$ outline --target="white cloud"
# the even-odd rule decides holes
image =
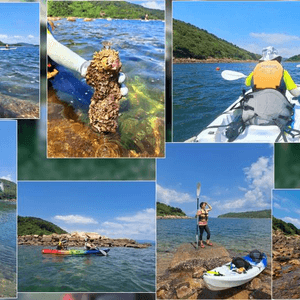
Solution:
[[[195,201],[194,197],[193,197],[187,193],[176,192],[178,191],[175,191],[177,190],[164,188],[157,184],[157,199],[158,201],[169,205],[171,203],[187,203]]]
[[[250,33],[250,35],[251,37],[259,39],[269,44],[276,45],[285,44],[289,42],[296,41],[300,41],[300,37],[298,36],[294,36],[285,34],[275,33],[271,34],[265,33]]]
[[[54,219],[60,221],[64,222],[68,224],[98,224],[98,222],[92,218],[85,217],[78,215],[68,215],[64,216],[60,215],[58,215],[54,217]]]
[[[6,35],[0,34],[0,39],[5,39],[9,37]]]
[[[32,35],[28,35],[28,37],[29,39],[33,39],[35,37]]]
[[[141,5],[144,7],[152,9],[156,9],[163,10],[165,9],[165,2],[163,1],[146,1],[148,2],[143,2]]]
[[[300,228],[300,219],[297,219],[289,217],[286,217],[282,219],[284,221],[288,223],[292,223],[293,224],[298,228]]]
[[[155,209],[151,208],[137,212],[135,215],[121,216],[123,217],[117,217],[114,222],[105,222],[101,224],[101,228],[97,230],[99,234],[114,238],[130,238],[140,240],[155,240]]]
[[[12,181],[12,175],[10,174],[6,176],[2,176],[1,179],[5,179],[6,180]]]

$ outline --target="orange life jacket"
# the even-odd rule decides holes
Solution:
[[[253,84],[255,89],[279,89],[282,83],[283,76],[284,72],[284,70],[282,66],[278,61],[274,60],[270,61],[265,61],[258,64],[255,68],[253,72]]]

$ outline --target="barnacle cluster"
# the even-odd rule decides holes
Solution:
[[[108,44],[105,44],[102,50],[94,53],[93,59],[87,70],[86,79],[87,83],[94,88],[94,93],[89,108],[89,116],[91,127],[98,132],[108,133],[116,131],[118,125],[117,121],[119,113],[119,100],[122,98],[118,81],[119,73],[122,65],[120,61],[118,52],[110,48]]]

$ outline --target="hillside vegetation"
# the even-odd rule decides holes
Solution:
[[[293,56],[286,60],[286,62],[300,62],[300,54],[298,55]]]
[[[218,216],[218,218],[271,218],[271,210],[263,210],[261,211],[250,211],[246,212],[230,213],[223,214]]]
[[[296,235],[294,234],[300,235],[300,229],[299,229],[294,225],[291,223],[287,223],[282,220],[278,219],[274,217],[272,217],[272,226],[273,230],[279,230],[283,232],[284,234],[289,235]]]
[[[171,215],[176,216],[186,216],[186,215],[180,208],[176,208],[165,204],[163,203],[157,202],[157,216],[167,216]]]
[[[3,182],[4,189],[4,193],[3,191],[0,191],[0,199],[3,200],[7,200],[16,199],[17,195],[16,183],[4,179],[0,179],[0,182]]]
[[[26,217],[18,216],[18,234],[19,236],[28,235],[49,235],[54,233],[61,234],[68,233],[56,225],[52,223],[39,218],[33,217]]]
[[[185,22],[173,19],[173,54],[174,58],[192,58],[204,60],[210,57],[215,58],[229,58],[237,60],[258,60],[261,56],[240,48],[214,35],[207,32],[207,31]]]
[[[164,11],[160,10],[150,9],[144,7],[140,5],[130,3],[123,1],[48,1],[48,16],[59,17],[67,17],[72,16],[72,17],[95,18],[104,18],[133,19],[144,19],[145,15],[148,14],[149,19],[155,19],[164,20]]]

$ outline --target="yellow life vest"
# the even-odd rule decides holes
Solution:
[[[258,64],[255,68],[253,72],[253,82],[254,88],[259,89],[277,89],[280,87],[282,79],[283,79],[284,70],[282,66],[278,61],[274,60],[270,61],[265,61]]]

